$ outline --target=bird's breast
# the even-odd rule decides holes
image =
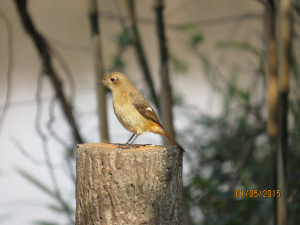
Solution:
[[[131,132],[138,134],[142,134],[148,132],[149,132],[149,126],[153,125],[152,124],[152,121],[148,120],[141,115],[132,105],[129,99],[123,96],[119,96],[121,97],[115,98],[113,100],[113,106],[116,116],[119,121],[124,127],[126,129]]]

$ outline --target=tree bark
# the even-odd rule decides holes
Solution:
[[[165,33],[164,19],[163,15],[164,5],[164,0],[155,0],[156,4],[155,4],[154,8],[156,15],[156,24],[158,37],[159,41],[160,59],[160,75],[161,81],[160,106],[160,113],[162,124],[163,126],[170,135],[175,139],[175,133],[173,125],[173,119],[172,108],[173,104],[172,93],[169,77],[169,68],[168,64],[169,58],[167,45],[167,41]],[[164,144],[169,145],[175,145],[171,140],[164,138]]]
[[[278,114],[279,110],[279,103],[278,80],[277,62],[276,29],[276,8],[274,0],[268,0],[266,3],[266,38],[267,65],[268,85],[268,113],[267,130],[269,138],[270,143],[271,155],[271,189],[276,190],[278,189],[277,184],[277,155],[279,144],[278,140],[279,136],[279,118]],[[274,225],[277,225],[277,199],[273,198]]]
[[[83,144],[78,147],[77,153],[76,172],[77,170],[76,185],[76,225],[91,225],[98,224],[105,225],[138,224],[156,225],[160,224],[167,225],[182,225],[182,152],[178,147],[150,146],[146,146],[140,145],[139,148],[121,149],[118,145],[110,144]]]
[[[104,68],[104,64],[102,54],[100,30],[98,20],[98,9],[96,0],[88,0],[89,4],[89,15],[91,28],[92,38],[93,53],[94,53],[93,57],[94,59],[96,83],[97,83],[103,80],[105,71]],[[106,108],[105,87],[101,85],[97,87],[97,96],[98,116],[101,142],[105,143],[109,143],[109,138],[107,112]]]
[[[149,67],[144,50],[142,46],[141,40],[138,29],[137,24],[137,20],[135,10],[134,0],[125,0],[125,2],[128,12],[131,25],[132,33],[132,40],[137,57],[139,63],[144,75],[149,86],[153,102],[157,108],[158,112],[160,112],[160,108],[159,101],[156,94],[154,86],[154,82],[153,82]]]
[[[278,200],[277,217],[278,224],[281,225],[288,224],[288,208],[287,204],[288,188],[287,178],[288,148],[288,100],[289,93],[290,65],[291,23],[290,19],[291,15],[291,4],[290,0],[279,0],[279,33],[278,37],[279,59],[278,63],[279,81],[280,103],[280,111],[279,115],[280,119],[280,133],[279,131],[280,139],[279,137],[280,146],[278,150],[278,160],[277,158],[278,169],[277,173],[278,177],[278,187],[281,191],[281,195]]]

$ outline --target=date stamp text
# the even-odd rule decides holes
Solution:
[[[241,189],[237,189],[235,192],[235,197],[240,198],[249,198],[247,197],[254,198],[261,198],[259,197],[268,198],[274,197],[278,198],[282,195],[281,194],[280,190],[273,190],[269,189],[263,190],[249,189],[251,190],[246,189],[246,190]]]

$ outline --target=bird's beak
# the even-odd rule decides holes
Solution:
[[[97,83],[97,85],[103,85],[104,83],[103,79],[102,81]]]

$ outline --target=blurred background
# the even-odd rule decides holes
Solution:
[[[21,224],[38,224],[42,225],[63,224],[74,224],[75,212],[75,172],[76,144],[86,142],[100,142],[125,143],[131,135],[117,120],[113,111],[110,91],[95,85],[106,74],[113,71],[123,72],[128,76],[156,110],[164,126],[185,149],[183,174],[184,188],[184,224],[300,224],[300,118],[299,65],[300,0],[158,0],[149,1],[119,0],[53,1],[29,0],[0,0],[0,7],[0,220],[0,224],[12,225]],[[139,136],[136,143],[171,144],[154,134]],[[252,190],[247,197],[241,191]],[[260,190],[267,190],[259,195]]]

